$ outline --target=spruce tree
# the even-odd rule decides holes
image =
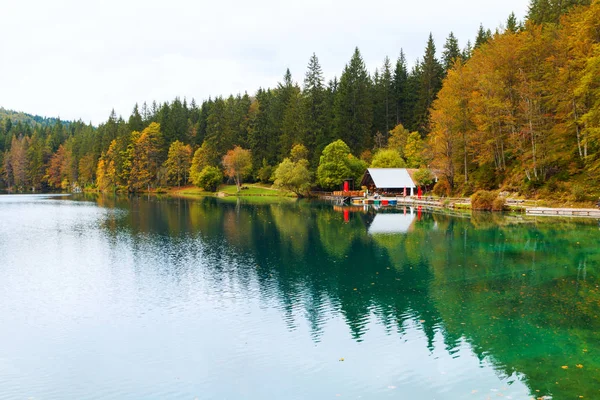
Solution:
[[[384,119],[383,134],[387,137],[388,132],[395,126],[394,122],[393,103],[392,77],[391,64],[389,58],[386,55],[383,65],[380,80],[381,93],[383,101],[382,105],[384,110]]]
[[[444,45],[444,49],[442,55],[442,62],[444,70],[445,75],[452,67],[457,58],[462,57],[459,47],[457,39],[451,31]]]
[[[327,135],[328,131],[327,120],[325,113],[326,109],[325,98],[326,97],[323,74],[317,56],[313,53],[310,59],[304,81],[303,102],[304,116],[306,131],[305,145],[311,154],[315,151],[317,143],[325,141],[321,138]]]
[[[462,61],[465,61],[471,58],[471,57],[473,50],[472,44],[470,40],[468,40],[466,45],[461,54]]]
[[[511,12],[511,13],[507,19],[506,26],[506,31],[512,33],[516,33],[519,29],[519,25],[515,16],[514,12]]]
[[[487,41],[491,39],[492,35],[490,30],[485,30],[482,24],[481,23],[477,33],[477,34],[474,47],[476,49],[487,42]]]
[[[591,0],[531,0],[529,6],[527,19],[537,24],[548,23],[559,23],[561,15],[567,13],[572,7],[580,5],[589,5]]]
[[[133,110],[131,115],[129,118],[128,123],[128,127],[130,131],[136,131],[141,132],[144,128],[142,117],[139,112],[138,109],[138,104],[136,103]]]
[[[371,131],[373,115],[370,83],[370,79],[360,52],[358,48],[356,48],[350,61],[344,69],[340,79],[335,102],[335,135],[345,141],[350,147],[353,152],[358,153],[365,149],[370,147],[371,141]]]
[[[409,94],[408,85],[408,74],[405,56],[402,49],[401,49],[399,57],[396,62],[392,84],[393,108],[395,119],[394,126],[400,124],[409,124],[409,103],[408,98]]]
[[[443,69],[435,54],[436,50],[432,35],[430,33],[425,52],[424,58],[420,66],[420,78],[418,94],[418,99],[416,107],[415,122],[419,131],[423,136],[427,134],[429,130],[429,110],[438,93],[441,88]]]

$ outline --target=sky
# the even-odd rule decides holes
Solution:
[[[0,107],[65,120],[82,120],[96,125],[106,120],[112,109],[127,119],[135,103],[172,101],[176,96],[199,102],[207,98],[247,92],[251,95],[260,87],[275,87],[289,67],[294,81],[302,84],[308,61],[314,51],[319,58],[326,80],[339,76],[357,45],[370,72],[381,65],[386,54],[394,62],[403,48],[410,66],[423,55],[428,35],[432,33],[440,56],[447,35],[453,31],[462,49],[469,39],[473,42],[480,24],[492,30],[503,25],[511,11],[522,21],[527,11],[529,0],[440,0],[418,1],[394,0],[363,1],[299,0],[207,1],[161,0],[89,0],[0,0],[1,18],[0,33]]]

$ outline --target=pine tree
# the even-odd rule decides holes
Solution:
[[[513,11],[511,13],[507,19],[506,26],[506,32],[515,33],[520,29],[520,28],[515,15]]]
[[[394,126],[401,124],[405,124],[409,123],[409,103],[408,74],[405,56],[402,49],[395,65],[392,87],[395,121]]]
[[[326,104],[325,103],[325,91],[323,73],[317,57],[314,52],[310,59],[304,81],[303,100],[304,116],[306,127],[306,134],[305,145],[311,154],[314,152],[318,142],[322,141],[321,137],[327,135],[328,128],[325,113]]]
[[[392,77],[391,64],[389,59],[386,55],[382,67],[380,74],[376,69],[373,79],[373,96],[374,118],[373,123],[374,127],[374,131],[382,133],[385,138],[387,134],[395,125],[395,119],[393,83]]]
[[[461,58],[463,62],[468,60],[471,58],[473,50],[472,44],[470,40],[468,40],[466,45],[462,51],[461,54]]]
[[[446,74],[452,67],[454,63],[458,58],[462,57],[459,47],[457,38],[454,35],[451,31],[444,45],[444,50],[442,54],[442,62],[444,69],[444,74]]]
[[[436,50],[432,35],[430,33],[422,63],[420,65],[420,76],[418,92],[418,101],[416,106],[415,121],[419,132],[423,135],[427,134],[429,130],[429,110],[441,87],[443,71],[442,67],[435,55]]]
[[[529,6],[527,18],[529,20],[536,24],[549,23],[559,23],[560,17],[568,12],[572,7],[580,5],[589,5],[591,0],[531,0]]]
[[[370,94],[370,79],[360,52],[357,47],[350,61],[345,67],[340,79],[335,101],[335,136],[344,140],[353,152],[359,153],[363,150],[370,147],[371,141],[371,129],[373,116],[372,101]]]
[[[486,43],[491,39],[492,35],[490,30],[485,30],[482,24],[480,24],[479,30],[478,30],[475,42],[474,48],[476,49],[480,47],[482,45]]]
[[[136,103],[132,112],[131,116],[129,117],[128,124],[128,129],[131,131],[139,131],[143,130],[144,126],[142,117],[139,112],[138,109],[138,104]]]

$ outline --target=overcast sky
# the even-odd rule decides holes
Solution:
[[[84,1],[78,0],[0,0],[0,106],[43,116],[59,116],[63,119],[80,119],[97,124],[106,120],[112,108],[127,119],[135,102],[170,101],[176,96],[199,102],[211,96],[244,93],[254,94],[259,87],[274,87],[289,66],[295,81],[302,83],[310,55],[316,52],[327,80],[339,75],[357,45],[371,73],[381,64],[387,54],[394,62],[403,47],[410,66],[423,54],[429,31],[433,34],[439,54],[449,32],[454,31],[462,49],[468,40],[473,41],[480,23],[493,30],[503,24],[512,10],[520,20],[526,13],[529,0],[440,0],[418,1],[386,0],[371,1],[289,0],[214,1],[152,0],[131,1],[123,0]]]

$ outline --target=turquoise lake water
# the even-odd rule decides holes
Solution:
[[[1,195],[0,204],[0,399],[463,399],[600,398],[600,226],[597,220],[530,218],[492,214],[453,215],[408,209],[381,210],[334,207],[330,204],[285,200],[254,204],[234,199],[203,198],[195,200],[149,197]]]

